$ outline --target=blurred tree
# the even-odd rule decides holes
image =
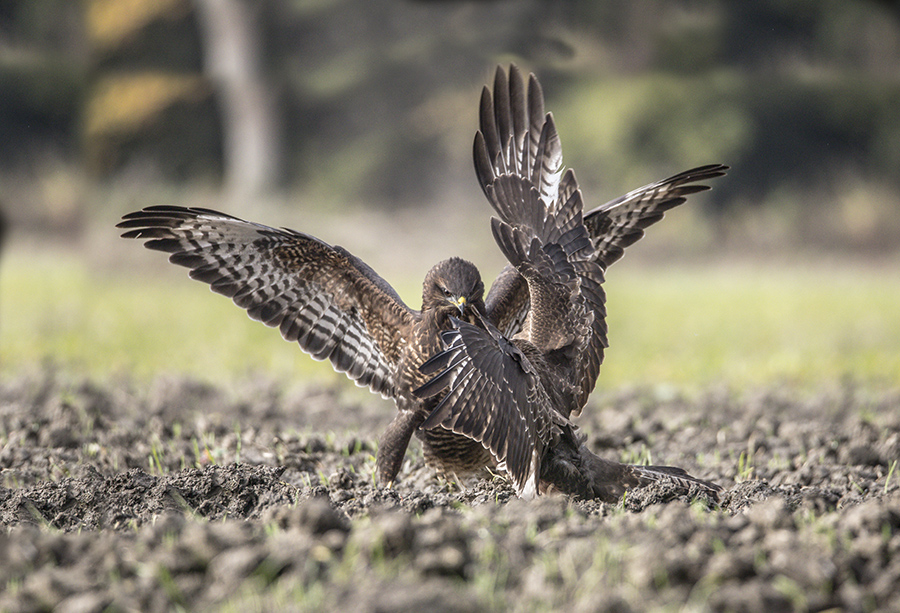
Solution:
[[[84,148],[89,169],[95,177],[108,178],[132,168],[158,173],[170,180],[187,180],[219,174],[221,153],[218,118],[210,84],[201,75],[201,53],[203,46],[196,27],[192,5],[189,0],[85,0],[85,19],[87,39],[91,49],[92,77],[83,119]]]
[[[731,206],[771,202],[800,209],[856,189],[852,185],[875,186],[884,193],[900,193],[900,10],[897,2],[873,0],[719,0],[634,0],[626,4],[585,0],[117,0],[0,0],[0,162],[22,157],[22,151],[53,147],[75,157],[81,145],[95,177],[141,176],[156,180],[203,180],[246,193],[267,189],[282,177],[315,200],[397,208],[434,200],[481,203],[471,176],[470,148],[478,91],[496,62],[515,61],[539,73],[564,137],[567,160],[576,160],[585,189],[601,199],[690,164],[722,160],[735,169],[706,200],[719,215]]]
[[[81,37],[78,7],[65,0],[4,0],[0,5],[0,163],[15,164],[41,150],[51,148],[70,155],[77,154],[78,136],[78,116],[85,83],[85,55]]]
[[[357,202],[386,207],[407,206],[455,196],[462,185],[477,197],[477,188],[471,180],[471,133],[458,130],[461,123],[475,127],[478,84],[490,76],[493,63],[499,58],[521,60],[546,5],[536,0],[489,2],[415,2],[391,0],[325,0],[315,3],[293,0],[275,2],[273,55],[281,60],[287,95],[287,128],[292,180],[323,200]]]
[[[78,226],[84,206],[83,192],[72,178],[79,175],[78,157],[80,149],[79,120],[87,78],[85,49],[80,24],[80,6],[66,0],[3,0],[0,4],[0,199],[8,224],[17,226],[69,228]]]
[[[596,61],[573,66],[573,79],[562,99],[559,121],[574,137],[574,150],[593,162],[600,178],[613,192],[633,186],[650,164],[660,167],[659,173],[714,159],[732,164],[734,171],[706,200],[714,214],[733,213],[733,207],[777,202],[796,211],[827,198],[837,198],[855,182],[900,187],[900,63],[900,13],[897,2],[883,3],[870,0],[825,0],[790,2],[782,0],[726,0],[716,3],[637,0],[624,8],[608,3],[568,2],[570,31],[592,32],[600,47],[581,44],[579,54],[592,56]],[[587,185],[599,179],[583,172],[580,178]]]
[[[223,127],[224,178],[226,186],[235,197],[242,198],[269,190],[280,181],[283,163],[281,136],[283,130],[278,98],[278,86],[268,77],[265,62],[265,26],[268,22],[263,15],[272,5],[254,0],[193,0],[198,12],[200,28],[203,35],[205,74],[214,85],[220,104]]]

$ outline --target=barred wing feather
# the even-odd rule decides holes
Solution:
[[[393,289],[367,265],[341,247],[332,246],[314,237],[291,230],[271,228],[208,209],[155,206],[125,216],[117,226],[128,230],[122,237],[146,240],[145,247],[170,253],[170,262],[189,268],[191,277],[209,284],[212,290],[229,297],[252,318],[279,329],[286,340],[295,341],[315,359],[329,359],[335,369],[344,373],[355,382],[387,397],[394,397],[398,393],[393,380],[403,335],[418,317],[418,312],[407,307]]]

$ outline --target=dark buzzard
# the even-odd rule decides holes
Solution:
[[[580,496],[616,500],[626,489],[668,477],[684,488],[698,487],[714,494],[719,487],[696,479],[677,468],[624,465],[599,458],[586,448],[570,419],[580,413],[595,384],[606,345],[604,271],[667,210],[684,202],[686,196],[709,188],[697,182],[722,176],[727,166],[705,165],[641,188],[586,213],[573,171],[563,169],[560,140],[551,114],[544,112],[542,89],[532,74],[527,85],[514,65],[508,73],[498,67],[492,92],[484,88],[474,148],[476,174],[497,216],[491,220],[495,240],[509,262],[486,295],[477,267],[457,257],[436,264],[425,276],[421,311],[409,308],[383,278],[347,250],[293,230],[271,228],[208,209],[156,206],[126,215],[117,227],[128,229],[122,237],[146,239],[146,247],[170,253],[170,262],[190,268],[190,277],[210,284],[212,290],[232,298],[250,317],[275,328],[317,360],[327,360],[356,383],[395,400],[399,411],[380,439],[376,461],[379,480],[389,484],[395,480],[413,432],[422,440],[426,463],[444,474],[461,475],[494,465],[507,473],[522,497],[553,488]]]

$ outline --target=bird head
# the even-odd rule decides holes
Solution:
[[[452,258],[436,264],[426,275],[423,291],[423,311],[435,309],[439,312],[466,320],[471,319],[471,311],[484,312],[484,286],[477,268],[470,262],[457,258]]]

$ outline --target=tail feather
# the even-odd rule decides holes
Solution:
[[[687,490],[697,488],[717,498],[719,493],[724,489],[721,486],[692,476],[683,469],[677,467],[667,466],[643,466],[629,465],[639,476],[641,480],[641,485],[647,485],[651,483],[663,480],[669,480],[673,482],[677,485]]]

